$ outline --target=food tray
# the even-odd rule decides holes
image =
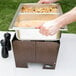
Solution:
[[[21,3],[19,6],[19,7],[15,15],[9,28],[11,30],[16,30],[16,35],[19,40],[56,40],[60,39],[60,35],[59,31],[58,33],[53,36],[55,37],[51,36],[47,36],[47,37],[42,35],[39,33],[39,29],[36,29],[37,26],[39,26],[47,21],[52,20],[60,16],[61,14],[62,16],[62,11],[60,5],[57,3],[49,4],[45,4],[31,3]],[[59,30],[67,30],[67,27],[63,27]]]

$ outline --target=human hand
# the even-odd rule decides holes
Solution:
[[[44,24],[38,27],[35,28],[40,29],[40,33],[46,36],[53,35],[57,33],[59,31],[60,27],[56,21],[54,20],[46,22]]]
[[[44,3],[42,4],[46,3],[49,4],[47,3],[51,3],[50,0],[39,0],[38,3]]]
[[[59,0],[39,0],[38,3],[40,3],[44,4],[45,2],[45,4],[52,3],[57,1]]]

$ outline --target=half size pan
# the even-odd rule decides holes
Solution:
[[[53,3],[55,4],[45,4],[31,3],[21,3],[19,6],[19,7],[13,19],[9,29],[11,30],[15,30],[16,31],[16,35],[19,40],[59,40],[60,38],[60,33],[61,35],[60,31],[55,34],[56,35],[50,36],[45,36],[39,33],[39,29],[34,28],[38,26],[39,26],[47,21],[52,20],[60,16],[61,14],[62,16],[62,11],[60,5],[58,4]],[[67,27],[64,27],[59,30],[67,30]]]

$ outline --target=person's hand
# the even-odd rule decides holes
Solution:
[[[38,3],[46,4],[51,3],[58,1],[59,0],[39,0]]]
[[[44,3],[42,4],[46,3],[49,4],[47,3],[51,3],[50,0],[39,0],[38,3]]]
[[[53,35],[57,33],[59,31],[60,27],[56,21],[54,20],[46,22],[44,24],[38,27],[35,28],[40,29],[40,33],[47,36],[49,35]]]

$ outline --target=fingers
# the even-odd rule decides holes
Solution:
[[[49,4],[51,2],[38,2],[44,4]]]
[[[41,26],[34,27],[37,29],[40,29],[40,33],[47,36],[49,35],[48,30],[48,29],[41,25]]]
[[[51,36],[56,34],[59,30],[56,26],[56,28],[53,26],[49,26],[51,27],[47,28],[43,26],[41,26],[40,29],[40,33],[46,36],[52,35]]]
[[[43,5],[44,1],[43,0],[39,0],[38,3],[42,3]]]
[[[59,30],[59,28],[55,27],[51,27],[48,29],[49,35],[55,35]]]
[[[47,23],[41,24],[41,25],[36,27],[36,29],[40,29],[40,33],[43,35],[47,36],[56,34],[59,30],[60,29],[54,22],[50,22],[50,25],[49,22],[45,22]]]
[[[52,2],[48,1],[41,0],[37,3],[48,4]]]
[[[42,26],[40,29],[40,33],[44,35],[48,36],[48,29],[46,29],[46,28]]]
[[[50,31],[48,30],[49,29],[43,26],[40,27],[40,32],[42,35],[49,36],[50,35]]]
[[[34,28],[39,29],[40,29],[44,23],[40,23],[40,25],[38,25]]]
[[[38,26],[34,28],[39,29],[42,28],[40,27],[42,26]]]
[[[38,3],[42,3],[42,1],[40,1],[42,0],[38,1]]]

